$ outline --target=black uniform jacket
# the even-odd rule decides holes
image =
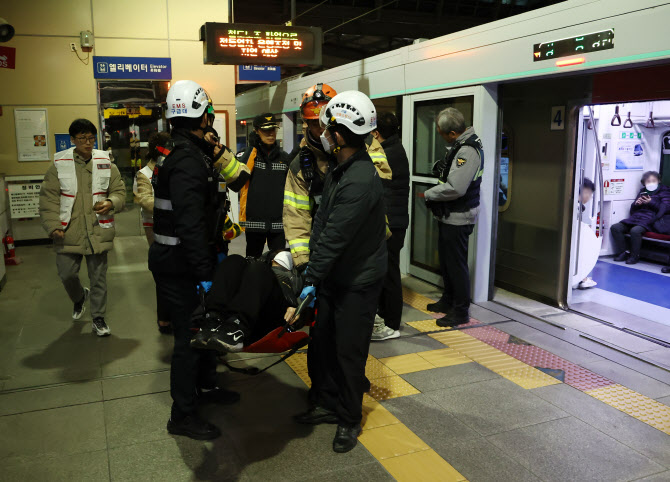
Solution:
[[[392,177],[390,182],[386,183],[385,188],[385,198],[389,227],[392,229],[407,229],[409,222],[409,210],[408,206],[409,198],[409,182],[410,178],[409,163],[405,150],[398,135],[394,134],[383,142],[381,144],[392,172]]]
[[[331,283],[342,286],[360,286],[378,281],[385,275],[387,267],[386,229],[384,197],[382,182],[368,153],[364,150],[360,150],[343,163],[327,173],[321,203],[315,217],[310,245],[311,251],[306,280],[316,284],[320,282]]]
[[[154,233],[178,237],[181,243],[177,245],[166,245],[154,242],[150,248],[149,267],[152,272],[170,275],[186,275],[197,281],[212,280],[216,256],[214,242],[217,200],[218,180],[214,175],[211,159],[204,153],[208,147],[207,142],[187,132],[176,130],[172,135],[175,146],[159,168],[154,186],[155,199],[168,199],[172,205],[172,211],[154,210]]]

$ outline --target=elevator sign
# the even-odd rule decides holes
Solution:
[[[320,28],[308,27],[293,27],[273,25],[213,23],[209,22],[201,27],[199,40],[203,41],[204,64],[268,65],[321,65],[322,57],[322,32]]]
[[[553,59],[614,48],[614,29],[610,29],[604,31],[540,43],[534,45],[533,56],[533,61],[540,61]]]

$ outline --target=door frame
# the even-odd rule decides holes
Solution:
[[[498,84],[487,84],[403,96],[402,142],[406,148],[410,166],[410,193],[414,182],[437,183],[435,178],[414,174],[414,128],[415,106],[417,102],[467,96],[474,96],[473,113],[473,127],[483,143],[485,155],[485,164],[481,187],[480,210],[475,229],[470,239],[468,262],[470,267],[473,301],[480,302],[489,300],[489,281],[493,275],[489,265],[493,259],[491,251],[495,243],[495,234],[492,229],[497,219],[497,166],[499,155],[496,150],[498,144],[497,133],[499,128],[498,89]],[[440,275],[410,264],[412,217],[412,206],[413,200],[411,195],[409,201],[410,224],[406,234],[405,247],[401,255],[401,271],[436,285],[442,284]]]

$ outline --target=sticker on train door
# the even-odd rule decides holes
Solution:
[[[550,130],[564,130],[565,126],[565,106],[553,106],[551,112],[551,119]]]

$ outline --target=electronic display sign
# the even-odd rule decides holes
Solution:
[[[598,32],[557,40],[535,44],[533,52],[534,56],[534,61],[540,61],[554,59],[574,55],[610,49],[614,48],[614,28],[609,30]]]
[[[312,27],[293,27],[278,25],[214,23],[208,22],[201,27],[200,38],[203,42],[204,64],[256,65],[321,65],[322,59],[322,32],[320,28]]]

